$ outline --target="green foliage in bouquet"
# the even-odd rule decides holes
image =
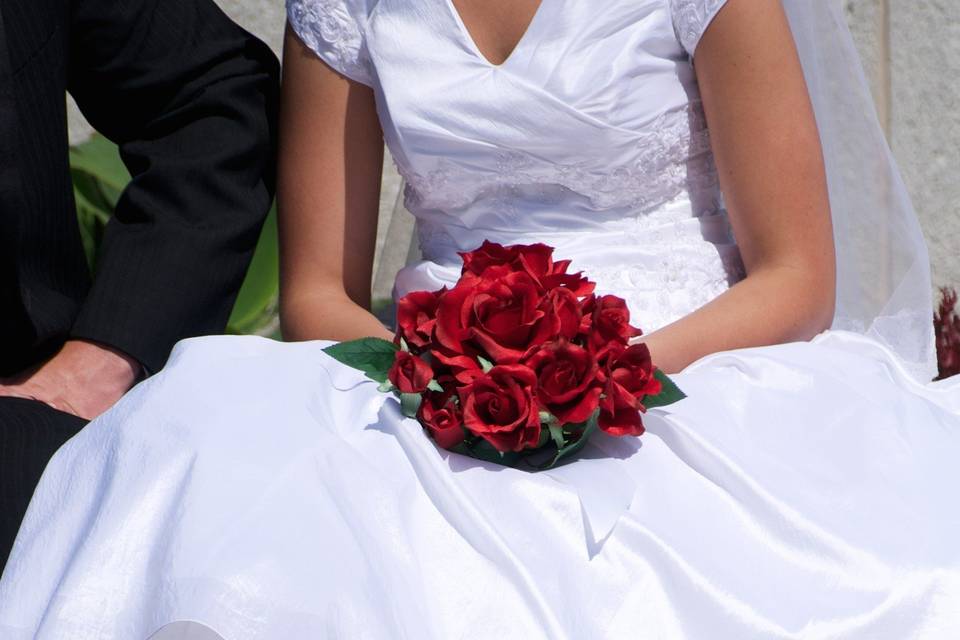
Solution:
[[[347,342],[341,342],[326,348],[325,352],[335,359],[349,366],[362,372],[370,379],[382,384],[386,383],[388,379],[388,373],[395,360],[399,347],[390,341],[370,337]]]
[[[97,253],[101,244],[106,226],[124,189],[132,178],[120,158],[118,147],[102,136],[94,135],[90,140],[70,149],[70,165],[80,233],[90,268],[95,270]],[[274,206],[267,218],[249,269],[229,321],[227,332],[237,334],[272,334],[276,332],[276,315],[279,286],[279,268],[276,214]]]

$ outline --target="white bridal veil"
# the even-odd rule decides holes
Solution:
[[[919,222],[876,115],[873,100],[839,0],[783,0],[798,48],[815,111],[825,158],[836,243],[838,274],[837,305],[833,328],[866,334],[894,350],[914,377],[925,382],[936,376],[936,360],[932,320],[932,303],[929,259]]]

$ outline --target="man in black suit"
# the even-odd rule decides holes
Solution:
[[[0,567],[4,563],[39,476],[53,452],[87,422],[117,401],[140,377],[160,369],[178,339],[223,331],[272,197],[279,63],[264,44],[235,25],[209,0],[0,0]],[[69,173],[65,97],[68,90],[93,126],[120,145],[122,156],[133,177],[106,231],[95,276],[89,274],[80,240]]]

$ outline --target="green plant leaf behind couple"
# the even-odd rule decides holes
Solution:
[[[89,140],[70,149],[71,174],[81,237],[90,268],[96,267],[96,256],[102,241],[105,228],[112,215],[119,198],[131,177],[120,157],[118,147],[101,135],[95,133]],[[229,320],[227,332],[234,334],[255,334],[278,337],[277,304],[279,289],[279,253],[275,204],[266,220],[251,263]]]

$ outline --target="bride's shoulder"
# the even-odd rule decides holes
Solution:
[[[366,51],[365,32],[368,17],[379,0],[286,0],[286,6],[288,22],[301,41],[330,66],[340,73],[364,84],[371,84],[371,75]]]
[[[713,19],[728,0],[667,0],[676,32],[681,43],[688,53],[692,56],[702,36]]]

